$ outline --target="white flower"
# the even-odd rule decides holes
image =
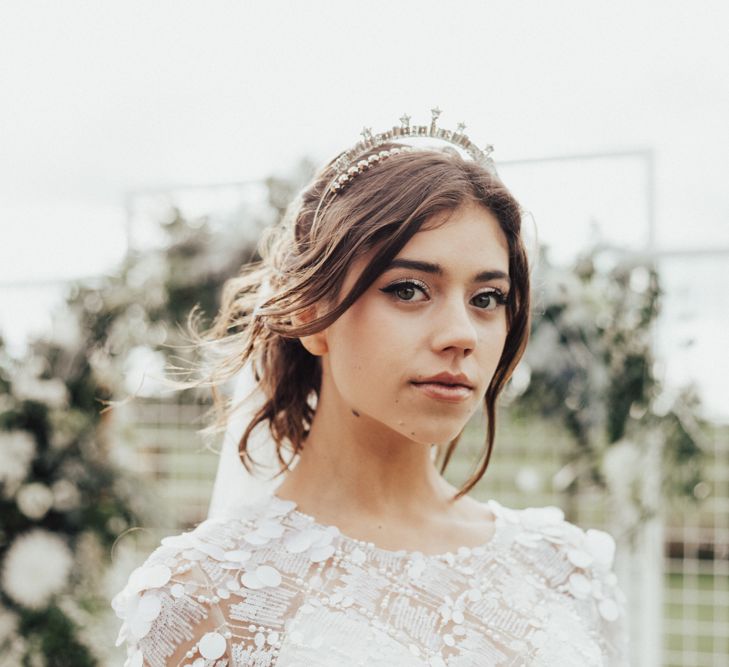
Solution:
[[[13,384],[13,392],[19,400],[30,400],[46,404],[51,407],[60,408],[65,407],[68,402],[68,391],[64,382],[59,378],[54,378],[47,380],[39,379],[28,374],[23,374],[17,376]]]
[[[72,552],[62,538],[48,531],[41,529],[34,529],[16,538],[8,550],[3,564],[0,580],[5,593],[19,604],[32,609],[42,609],[47,605],[52,595],[62,590],[66,584],[73,562]]]
[[[38,482],[34,482],[22,486],[17,493],[16,501],[19,509],[26,516],[31,519],[36,520],[43,518],[52,506],[54,501],[53,492],[44,484]]]
[[[623,440],[610,446],[605,453],[602,464],[602,469],[608,484],[615,495],[621,498],[627,498],[630,494],[630,488],[642,470],[639,448],[632,442],[627,440]]]
[[[16,634],[19,618],[16,613],[0,608],[0,647],[10,637]]]
[[[565,364],[559,340],[559,333],[556,327],[547,321],[539,326],[531,337],[525,355],[525,361],[533,373],[557,373]]]
[[[14,494],[18,484],[26,477],[30,464],[36,453],[36,444],[30,433],[23,430],[16,430],[5,432],[0,432],[0,483],[6,483],[6,494],[9,498]]]
[[[63,512],[69,511],[75,509],[80,505],[81,495],[77,486],[67,479],[59,479],[52,485],[53,503],[53,507],[56,511]]]
[[[68,349],[75,349],[81,345],[82,335],[78,319],[71,314],[66,310],[58,310],[52,316],[52,322],[51,331],[48,335],[49,342],[55,343],[61,347]]]
[[[30,649],[29,642],[23,637],[18,634],[8,639],[2,647],[2,652],[0,655],[0,667],[15,667],[22,664],[22,661]]]
[[[34,647],[31,652],[29,656],[29,667],[46,667],[47,664],[45,656],[41,651],[42,649]]]
[[[517,397],[524,393],[530,385],[532,372],[528,363],[523,359],[516,367],[513,372],[509,386],[511,395]]]
[[[124,376],[124,386],[128,392],[141,396],[157,396],[167,388],[164,382],[166,359],[163,353],[154,350],[146,346],[136,346],[129,351],[125,357],[123,368]]]
[[[534,466],[526,465],[519,468],[515,476],[515,484],[520,491],[527,493],[534,493],[540,490],[542,483],[542,477],[540,471]]]

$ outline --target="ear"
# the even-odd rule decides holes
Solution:
[[[319,332],[306,336],[300,337],[299,339],[306,350],[315,356],[323,356],[328,350],[326,329]],[[292,323],[297,326],[310,322],[318,317],[318,310],[315,304],[305,309],[291,315]]]

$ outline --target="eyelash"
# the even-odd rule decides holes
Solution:
[[[407,279],[409,280],[398,281],[380,289],[382,292],[395,295],[398,290],[403,287],[413,287],[420,290],[427,295],[428,291],[427,285],[416,279]],[[486,294],[494,298],[496,302],[497,306],[503,306],[507,304],[508,298],[502,291],[495,288],[478,293],[474,298]],[[496,309],[482,308],[485,311],[495,310]],[[403,302],[408,302],[408,299],[399,299]]]

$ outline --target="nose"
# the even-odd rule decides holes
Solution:
[[[434,350],[439,351],[450,349],[463,350],[465,354],[472,353],[478,341],[478,333],[474,321],[474,314],[470,313],[468,304],[464,303],[462,296],[454,296],[444,299],[441,308],[436,311],[436,315],[433,325],[432,343]]]

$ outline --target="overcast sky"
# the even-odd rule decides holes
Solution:
[[[418,122],[428,122],[430,107],[440,105],[444,128],[464,120],[469,136],[479,144],[494,143],[496,163],[538,157],[653,148],[656,159],[656,244],[662,248],[729,248],[729,2],[447,1],[168,1],[143,0],[42,2],[2,0],[0,11],[0,283],[89,275],[110,268],[124,251],[124,194],[141,188],[238,182],[287,171],[304,154],[322,161],[358,140],[363,124],[378,129],[390,127],[405,110]],[[645,179],[639,159],[607,171],[578,165],[581,193],[623,204],[612,210],[614,233],[633,248],[645,242],[645,201]],[[529,204],[541,235],[554,238],[557,219],[535,193]],[[0,303],[0,328],[21,317],[17,292]],[[543,176],[510,169],[516,186]],[[555,193],[569,200],[569,179]]]

